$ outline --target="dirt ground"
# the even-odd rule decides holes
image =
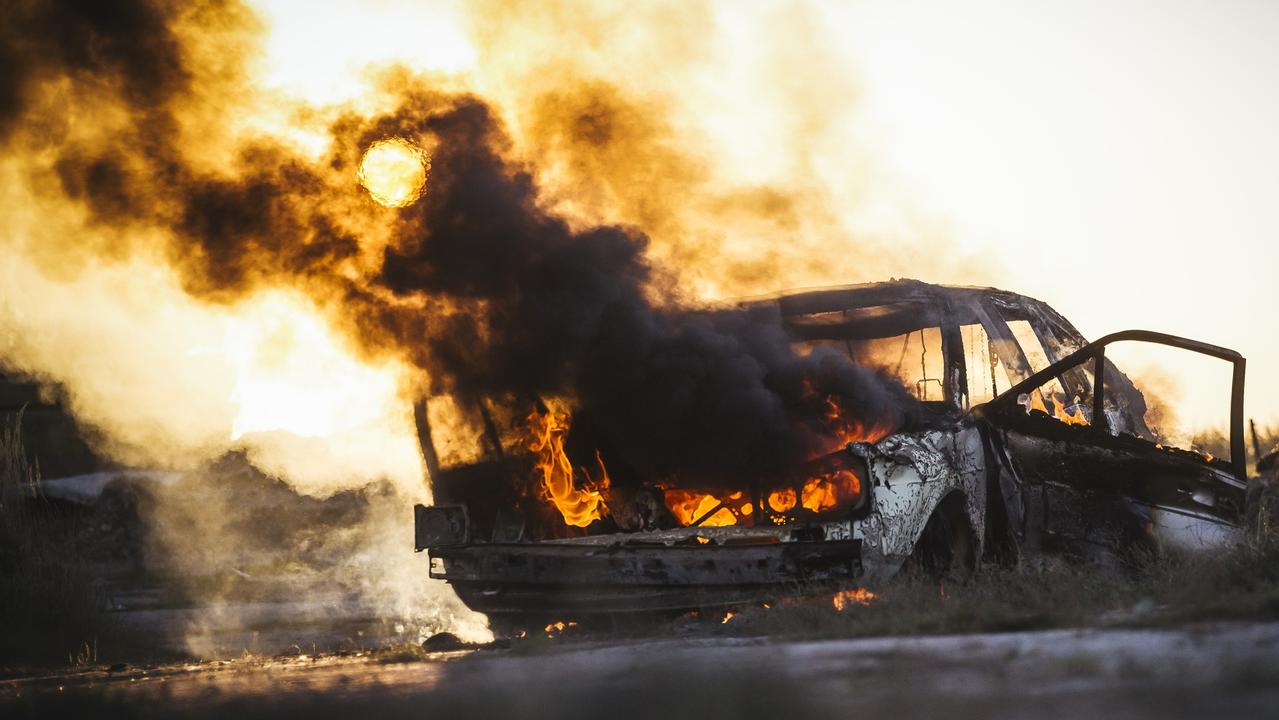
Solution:
[[[385,717],[467,717],[596,718],[893,716],[965,718],[1038,717],[1274,717],[1279,711],[1279,623],[1263,624],[1209,624],[1157,630],[1072,630],[955,636],[787,642],[729,637],[633,642],[561,639],[479,650],[427,654],[371,652],[226,661],[142,668],[115,667],[0,682],[0,715],[13,718],[210,716]]]

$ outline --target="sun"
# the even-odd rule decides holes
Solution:
[[[405,207],[415,202],[422,194],[426,183],[429,161],[423,151],[412,143],[402,138],[391,138],[375,142],[365,151],[358,172],[358,179],[376,202],[388,207]]]

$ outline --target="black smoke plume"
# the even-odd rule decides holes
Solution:
[[[84,85],[108,84],[131,106],[145,112],[164,106],[173,96],[187,88],[189,77],[179,41],[169,29],[176,12],[172,4],[147,0],[117,0],[109,3],[90,0],[18,0],[7,4],[0,22],[0,65],[6,69],[0,75],[0,141],[13,131],[41,87],[68,79]]]
[[[46,189],[83,205],[95,223],[111,227],[158,226],[172,239],[166,250],[190,294],[225,303],[267,287],[305,288],[371,354],[392,353],[410,360],[429,375],[434,390],[467,399],[566,396],[574,399],[576,432],[622,466],[618,478],[678,475],[703,485],[731,484],[805,460],[822,444],[823,398],[832,395],[855,421],[897,427],[915,407],[899,386],[833,352],[794,353],[775,310],[680,310],[678,290],[646,259],[647,237],[635,228],[607,226],[578,230],[541,206],[531,171],[510,160],[509,141],[490,107],[474,96],[440,93],[410,82],[396,111],[375,117],[344,116],[330,127],[334,149],[316,163],[267,138],[240,148],[231,174],[198,169],[184,158],[172,112],[189,90],[188,60],[167,24],[174,11],[165,3],[134,0],[126,3],[56,2],[21,4],[0,45],[0,56],[15,60],[0,93],[0,130],[29,142],[39,136],[39,119],[28,114],[27,102],[61,80],[71,81],[65,103],[84,102],[78,92],[111,87],[116,100],[131,109],[132,127],[113,143],[58,147],[50,169],[57,185]],[[425,197],[399,212],[376,207],[353,181],[360,154],[370,142],[390,136],[404,136],[432,150],[432,170]],[[372,221],[392,223],[395,239],[376,259],[374,273],[351,271],[364,249],[349,216],[355,207]]]

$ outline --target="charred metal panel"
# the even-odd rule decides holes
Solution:
[[[1240,521],[1244,501],[1244,486],[1232,477],[1230,464],[1219,460],[1209,460],[1195,453],[1171,448],[1158,448],[1153,444],[1132,436],[1112,436],[1090,427],[1066,425],[1040,413],[1024,414],[1022,418],[1011,417],[1000,434],[1019,476],[1026,482],[1065,482],[1085,490],[1133,497],[1157,505],[1183,506],[1191,510],[1210,508],[1209,513],[1231,523]]]
[[[1005,503],[1010,518],[1021,517],[1013,529],[1024,554],[1032,557],[1040,551],[1064,552],[1088,557],[1098,547],[1121,553],[1144,545],[1176,549],[1207,549],[1237,540],[1244,500],[1243,487],[1231,476],[1229,464],[1209,461],[1194,453],[1172,449],[1161,449],[1137,437],[1108,435],[1095,427],[1067,425],[1038,412],[1026,413],[1019,408],[1015,411],[986,413],[996,427],[990,433],[1001,476],[1014,480],[1005,490]]]
[[[1200,513],[1190,512],[1176,508],[1162,507],[1150,507],[1149,511],[1152,531],[1161,548],[1187,552],[1227,548],[1238,544],[1244,540],[1244,531],[1240,526]]]
[[[512,458],[500,459],[438,470],[431,483],[434,502],[439,505],[458,505],[467,507],[472,538],[487,538],[493,535],[499,510],[519,507],[524,493],[520,479],[520,464]]]
[[[731,526],[693,526],[651,531],[614,533],[548,540],[543,542],[557,544],[611,546],[668,546],[701,542],[720,544],[771,544],[794,541],[805,526],[788,525],[774,526],[765,525],[756,527],[735,525]]]
[[[466,545],[470,540],[469,524],[466,506],[461,505],[426,507],[419,504],[414,506],[415,516],[415,550],[420,551],[428,548]]]
[[[762,546],[742,545],[698,545],[663,547],[603,547],[550,543],[520,544],[489,544],[431,550],[431,558],[442,562],[432,566],[431,576],[455,583],[503,582],[534,585],[633,585],[666,586],[755,585],[798,583],[839,579],[854,579],[861,574],[860,541],[798,542]]]
[[[967,427],[957,431],[938,431],[890,436],[874,446],[855,446],[866,454],[870,463],[873,486],[871,514],[863,520],[854,523],[854,535],[866,539],[868,569],[885,576],[893,573],[912,552],[933,513],[944,498],[954,492],[962,492],[968,522],[975,533],[980,547],[985,513],[985,485],[980,438],[975,428]]]
[[[829,592],[847,588],[851,582],[846,579],[809,582],[802,587],[772,583],[764,585],[694,585],[682,586],[660,585],[534,585],[504,582],[484,583],[455,582],[452,587],[469,608],[491,616],[514,616],[521,619],[540,616],[543,622],[591,615],[678,611],[697,609],[726,608],[769,601],[792,596],[801,590],[806,593]]]

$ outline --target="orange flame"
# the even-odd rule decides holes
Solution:
[[[667,490],[664,495],[667,506],[682,526],[688,526],[723,503],[725,506],[720,508],[700,524],[709,527],[737,525],[737,518],[727,505],[734,501],[740,501],[744,495],[740,492],[731,493],[722,500],[712,494],[681,490]],[[745,516],[751,513],[751,504],[743,503],[740,510]]]
[[[835,610],[841,612],[853,604],[864,606],[869,606],[877,596],[870,591],[863,588],[853,588],[855,589],[843,590],[838,592],[833,596],[832,601]]]
[[[833,444],[817,455],[827,454],[854,442],[874,443],[891,433],[893,428],[885,424],[867,425],[848,416],[834,395],[827,395],[824,399],[823,425],[827,433],[833,440]]]
[[[1084,416],[1082,410],[1078,404],[1078,398],[1076,398],[1076,403],[1073,407],[1073,411],[1068,411],[1062,401],[1055,394],[1052,399],[1054,406],[1053,416],[1057,419],[1069,425],[1081,425],[1086,426],[1090,424]]]
[[[813,512],[824,512],[856,501],[861,495],[861,479],[851,470],[845,469],[810,477],[798,492],[792,487],[773,490],[764,499],[774,513],[787,513],[799,505]],[[665,489],[665,504],[681,526],[689,526],[701,519],[700,525],[710,527],[737,525],[753,513],[754,507],[741,491],[720,495],[684,489]],[[835,395],[826,395],[821,399],[823,432],[829,441],[817,450],[815,458],[834,452],[852,442],[875,442],[892,432],[893,428],[887,425],[866,425],[847,416]],[[561,476],[570,468],[567,459],[551,459],[561,464]],[[569,524],[573,524],[563,506],[564,498],[556,502]],[[809,385],[808,396],[816,399],[817,393]],[[538,467],[552,467],[543,461]]]
[[[600,518],[607,509],[599,490],[609,488],[610,480],[602,460],[597,453],[596,459],[601,473],[601,479],[585,489],[578,489],[574,469],[564,449],[564,443],[569,427],[569,418],[566,414],[549,412],[545,414],[535,413],[528,418],[533,437],[528,448],[538,455],[535,464],[537,472],[541,472],[543,488],[563,517],[566,524],[584,528]],[[589,478],[589,474],[583,469],[582,474]]]
[[[861,493],[861,481],[853,471],[848,469],[843,469],[824,475],[810,478],[803,487],[800,494],[802,506],[814,512],[823,512],[834,508],[844,502],[855,502]]]
[[[553,637],[557,635],[562,635],[565,631],[576,627],[577,623],[573,621],[566,622],[564,621],[558,621],[545,626],[544,631],[548,637]]]
[[[861,493],[861,480],[849,469],[808,478],[798,495],[793,488],[785,488],[773,491],[766,498],[767,505],[776,513],[790,512],[797,504],[813,512],[826,512],[846,502],[855,502]],[[814,456],[819,457],[836,451],[852,442],[876,442],[891,433],[894,428],[886,424],[867,425],[848,416],[835,395],[826,395],[823,399],[823,426],[831,442],[820,449]]]
[[[794,508],[797,503],[797,492],[792,488],[786,488],[769,493],[767,500],[769,507],[775,512],[782,513],[787,512]]]
[[[1052,393],[1051,398],[1053,405],[1053,411],[1049,411],[1043,399],[1043,395],[1039,389],[1035,389],[1030,393],[1027,405],[1027,412],[1038,410],[1068,425],[1079,425],[1086,426],[1090,424],[1080,406],[1077,396],[1072,410],[1068,410],[1064,402],[1056,393]]]

